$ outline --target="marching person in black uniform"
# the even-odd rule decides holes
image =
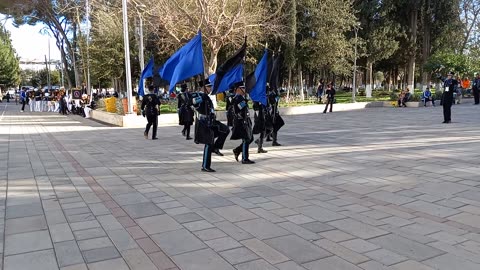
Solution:
[[[192,93],[191,97],[192,99],[192,104],[196,110],[195,133],[195,138],[194,142],[197,144],[203,144],[205,145],[204,149],[202,167],[202,171],[207,172],[216,172],[211,167],[211,156],[212,152],[220,156],[224,156],[220,151],[223,147],[226,139],[230,131],[228,127],[222,123],[216,120],[216,118],[213,104],[209,96],[211,89],[211,83],[207,78],[202,84],[204,92]]]
[[[179,121],[179,125],[183,125],[184,127],[182,131],[182,136],[186,136],[186,140],[191,140],[190,133],[190,128],[193,123],[194,119],[194,112],[191,106],[192,99],[191,98],[191,93],[188,92],[187,85],[182,83],[181,88],[181,92],[178,96],[178,107]]]
[[[255,101],[253,102],[254,116],[254,121],[253,134],[260,134],[260,136],[255,142],[258,147],[257,153],[266,153],[269,152],[263,149],[263,142],[266,135],[271,133],[273,128],[271,124],[271,117],[267,113],[267,107],[259,102]]]
[[[444,116],[444,122],[442,123],[451,123],[451,109],[453,102],[454,99],[453,94],[457,91],[458,81],[452,78],[453,74],[455,73],[451,72],[447,74],[447,79],[441,79],[444,83],[444,91],[442,97],[443,112]]]
[[[281,146],[281,144],[279,144],[277,140],[278,132],[280,129],[285,123],[283,119],[280,115],[278,109],[278,105],[280,98],[280,97],[277,90],[276,89],[272,89],[267,95],[268,103],[268,111],[271,118],[272,123],[273,127],[273,131],[271,132],[271,136],[267,136],[267,141],[271,141],[270,137],[273,139],[272,146]]]
[[[479,105],[480,103],[480,72],[479,72],[473,82],[473,87],[474,105]]]
[[[233,98],[235,97],[234,90],[235,89],[230,89],[230,90],[225,92],[226,98],[226,112],[227,122],[227,126],[232,127],[233,127],[234,114],[234,110],[232,104]]]
[[[153,125],[153,129],[152,140],[157,140],[157,132],[158,120],[160,101],[157,95],[154,94],[154,86],[152,85],[148,87],[150,93],[144,96],[142,101],[141,108],[142,113],[143,117],[146,117],[148,122],[145,129],[144,134],[145,139],[148,139],[148,134],[151,126]]]
[[[233,99],[232,103],[234,111],[234,119],[231,140],[242,140],[242,144],[241,144],[233,150],[234,155],[236,160],[239,161],[238,158],[241,152],[242,154],[242,164],[252,164],[256,162],[249,160],[249,144],[253,141],[252,124],[249,114],[248,101],[245,96],[246,92],[244,82],[234,83],[234,87],[236,95]]]

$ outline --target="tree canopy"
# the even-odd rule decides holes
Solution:
[[[11,43],[10,34],[6,30],[3,25],[0,25],[0,85],[12,86],[16,86],[19,82],[19,75],[20,71],[19,62],[15,51]]]

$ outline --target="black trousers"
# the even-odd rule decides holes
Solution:
[[[157,114],[153,114],[149,115],[147,113],[147,120],[148,122],[146,126],[145,133],[147,133],[148,134],[151,127],[153,124],[153,131],[152,138],[156,138],[157,134],[158,119],[158,115]]]
[[[242,139],[242,144],[241,144],[233,150],[235,151],[233,152],[240,153],[241,151],[242,155],[242,161],[248,160],[249,158],[249,146],[253,141],[253,135],[251,139]]]
[[[21,109],[23,112],[26,104],[26,101],[24,100],[22,100],[22,109]]]
[[[190,133],[191,125],[189,124],[185,124],[183,130],[184,131],[187,138],[191,137],[190,136]]]
[[[204,147],[203,157],[202,168],[209,169],[210,169],[211,165],[211,159],[213,148],[213,146],[208,144],[207,143]]]
[[[428,99],[424,99],[424,106],[425,106],[428,104],[426,103],[431,101],[433,106],[435,106],[435,100],[432,98],[434,97]]]
[[[327,99],[327,101],[324,111],[325,114],[327,111],[328,106],[330,105],[330,109],[329,112],[332,112],[334,99]]]
[[[476,89],[473,89],[473,93],[475,104],[480,104],[480,91],[477,87]]]
[[[257,139],[258,143],[258,150],[262,149],[263,147],[263,143],[266,133],[265,131],[264,131],[260,133],[260,136],[258,140]]]
[[[214,149],[223,149],[225,142],[229,134],[228,129],[229,128],[226,128],[227,132],[220,132],[225,128],[220,128],[218,127],[214,129],[214,135],[217,139],[215,140],[214,145],[213,144]]]
[[[451,110],[452,104],[451,100],[450,102],[443,101],[443,107],[444,121],[451,121]]]

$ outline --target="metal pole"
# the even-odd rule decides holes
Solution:
[[[129,37],[128,28],[127,4],[127,0],[122,0],[123,25],[124,42],[125,58],[125,72],[126,80],[127,94],[128,110],[128,114],[133,114],[132,94],[131,70],[130,63]]]
[[[139,16],[139,34],[140,38],[139,47],[139,55],[140,67],[140,69],[142,73],[144,69],[144,49],[143,30],[143,18],[141,13]],[[144,81],[143,78],[140,82],[141,85],[144,86]]]
[[[86,0],[86,10],[87,30],[87,38],[86,42],[87,46],[86,51],[87,49],[87,94],[90,94],[91,96],[90,100],[92,100],[93,94],[91,90],[90,70],[89,59],[90,61],[89,54],[89,50],[90,26],[90,13],[89,0]]]
[[[359,29],[355,28],[355,49],[354,60],[353,77],[352,95],[352,102],[356,102],[356,80],[357,56],[357,46],[358,34],[358,30]]]

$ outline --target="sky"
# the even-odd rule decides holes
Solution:
[[[55,60],[60,60],[60,52],[55,44],[55,39],[40,33],[44,26],[45,25],[40,24],[33,26],[24,25],[17,28],[13,25],[11,20],[6,20],[4,15],[0,14],[0,23],[4,24],[6,29],[10,32],[13,46],[21,60],[39,60],[44,61],[46,55],[48,56],[48,44],[50,39],[50,59]]]

